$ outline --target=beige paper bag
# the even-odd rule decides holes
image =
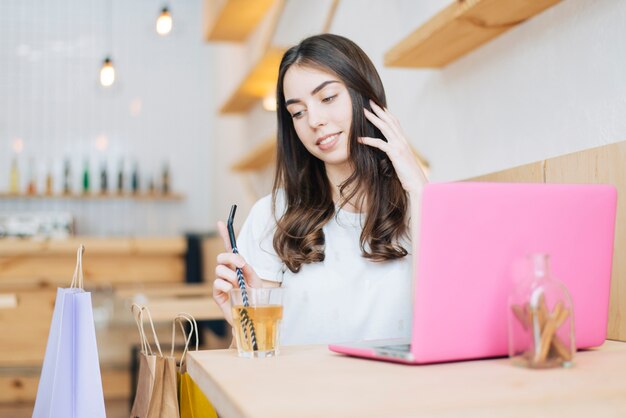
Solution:
[[[143,324],[144,314],[148,319],[152,328],[155,345],[162,357],[161,350],[150,313],[146,307],[133,304],[131,309],[133,313],[138,327],[142,350],[139,354],[139,367],[137,379],[137,385],[135,397],[129,418],[147,418],[151,398],[154,386],[157,355],[152,350],[144,330]]]
[[[177,393],[176,362],[173,357],[167,357],[159,356],[156,360],[156,364],[154,386],[151,398],[147,418],[179,418],[178,398]]]

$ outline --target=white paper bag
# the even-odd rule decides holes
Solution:
[[[82,256],[84,248],[81,244],[77,256],[77,265],[70,288],[58,288],[57,295],[33,414],[33,418],[106,418],[91,299],[91,293],[83,291]]]

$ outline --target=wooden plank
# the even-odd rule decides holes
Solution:
[[[275,4],[276,0],[224,0],[220,1],[212,0],[205,0],[205,39],[208,41],[235,41],[240,42],[246,40],[251,33],[259,24],[269,11],[271,7]]]
[[[56,295],[56,289],[12,292],[1,291],[4,294],[13,293],[17,301],[16,307],[0,309],[0,335],[2,339],[0,346],[0,367],[15,366],[40,366],[42,362],[49,331]]]
[[[39,379],[40,369],[35,369],[26,371],[20,370],[16,371],[4,372],[0,375],[0,403],[30,402],[34,402],[36,397]],[[129,369],[109,369],[105,368],[101,370],[101,375],[105,400],[120,399],[128,399],[131,393],[131,378]]]
[[[330,7],[323,25],[321,33],[325,33],[329,32],[331,26],[339,3],[339,0],[332,0]]]
[[[120,283],[156,283],[179,282],[183,281],[185,268],[183,258],[176,256],[154,255],[143,256],[99,255],[90,256],[86,254],[83,260],[83,270],[87,287],[101,284],[110,285]],[[74,256],[33,256],[18,256],[0,257],[0,283],[3,287],[28,283],[33,285],[46,286],[68,286],[71,281],[76,262]]]
[[[121,299],[130,298],[139,293],[149,298],[170,297],[184,297],[207,296],[211,296],[212,287],[210,283],[197,283],[192,284],[184,283],[169,283],[165,284],[152,284],[148,287],[144,285],[133,285],[121,284],[115,287],[115,293],[116,297]]]
[[[224,315],[211,296],[204,297],[182,298],[157,298],[149,299],[148,304],[150,308],[151,314],[154,321],[170,321],[179,313],[183,312],[191,314],[197,321],[204,320],[220,320],[224,319]]]
[[[183,312],[189,313],[197,320],[220,320],[224,318],[222,312],[212,298],[212,289],[210,284],[181,284],[179,285],[171,285],[146,288],[132,287],[126,287],[116,290],[116,298],[120,299],[125,301],[125,305],[130,306],[133,300],[140,298],[146,306],[150,308],[152,318],[155,322],[164,321],[171,321],[178,313]]]
[[[477,48],[496,37],[559,2],[560,0],[466,0],[455,1],[389,50],[385,55],[385,65],[395,67],[440,68]]]
[[[187,243],[183,237],[173,237],[169,238],[131,238],[131,249],[133,253],[142,255],[147,254],[175,255],[184,256],[187,249]]]
[[[15,255],[42,254],[75,256],[79,245],[84,244],[86,249],[85,257],[97,254],[129,254],[133,253],[150,254],[168,254],[183,255],[186,250],[186,240],[181,237],[159,238],[134,238],[116,237],[104,238],[81,236],[75,236],[64,239],[29,239],[7,238],[0,239],[0,252],[1,256]]]
[[[626,341],[626,259],[623,255],[626,251],[626,163],[626,141],[612,144],[554,158],[546,161],[546,181],[552,183],[605,183],[615,185],[618,191],[618,202],[611,288],[609,311],[608,338],[617,340]]]
[[[223,114],[240,113],[248,111],[255,103],[275,90],[280,62],[285,51],[285,48],[274,47],[268,49],[261,58],[248,73],[237,89],[219,111]]]
[[[521,182],[538,183],[544,183],[544,162],[536,162],[500,171],[491,173],[469,179],[469,181],[490,182],[508,182],[517,183]]]
[[[277,141],[275,137],[271,137],[254,147],[242,158],[236,162],[231,166],[231,170],[238,172],[254,171],[261,170],[271,164],[275,163],[276,159],[276,155]]]

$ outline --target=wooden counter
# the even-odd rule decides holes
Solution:
[[[607,341],[601,348],[577,353],[574,367],[570,369],[530,370],[514,367],[505,359],[474,361],[422,366],[409,366],[347,357],[330,352],[326,346],[305,346],[285,347],[279,358],[260,360],[237,358],[235,350],[189,352],[188,371],[224,418],[299,417],[411,417],[416,416],[439,417],[586,417],[591,416],[626,417],[626,343]]]
[[[171,319],[178,310],[190,310],[200,319],[221,317],[221,313],[211,298],[210,286],[185,286],[185,257],[187,246],[184,237],[157,238],[110,237],[104,238],[78,236],[65,239],[31,239],[1,238],[0,243],[0,403],[30,402],[34,400],[50,328],[57,287],[69,287],[76,263],[76,251],[81,243],[87,247],[82,261],[86,288],[91,291],[96,318],[99,314],[97,333],[105,399],[125,399],[131,394],[129,371],[131,347],[139,342],[137,331],[129,309],[134,294],[141,294],[142,300],[149,304],[156,319],[166,321],[156,327],[166,336],[171,334]],[[104,324],[103,316],[113,315]]]

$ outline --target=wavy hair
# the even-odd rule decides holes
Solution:
[[[387,155],[380,150],[358,142],[358,137],[375,137],[384,139],[383,133],[365,118],[363,108],[371,109],[369,99],[382,107],[386,107],[386,97],[381,80],[373,64],[361,48],[347,38],[331,34],[323,34],[310,37],[288,50],[284,55],[280,65],[277,86],[277,111],[278,133],[277,162],[273,188],[272,206],[276,214],[277,195],[283,190],[286,208],[277,220],[277,226],[273,240],[274,250],[292,272],[298,272],[303,264],[324,261],[325,237],[322,228],[335,215],[335,205],[332,198],[332,189],[326,174],[324,163],[309,153],[299,139],[295,130],[292,118],[285,104],[283,83],[286,71],[294,65],[318,69],[336,75],[346,86],[352,102],[352,121],[349,136],[349,160],[355,172],[339,186],[340,197],[339,208],[354,199],[358,207],[366,206],[365,220],[360,237],[360,246],[363,257],[376,261],[384,261],[403,257],[408,254],[399,241],[408,234],[408,198]]]

